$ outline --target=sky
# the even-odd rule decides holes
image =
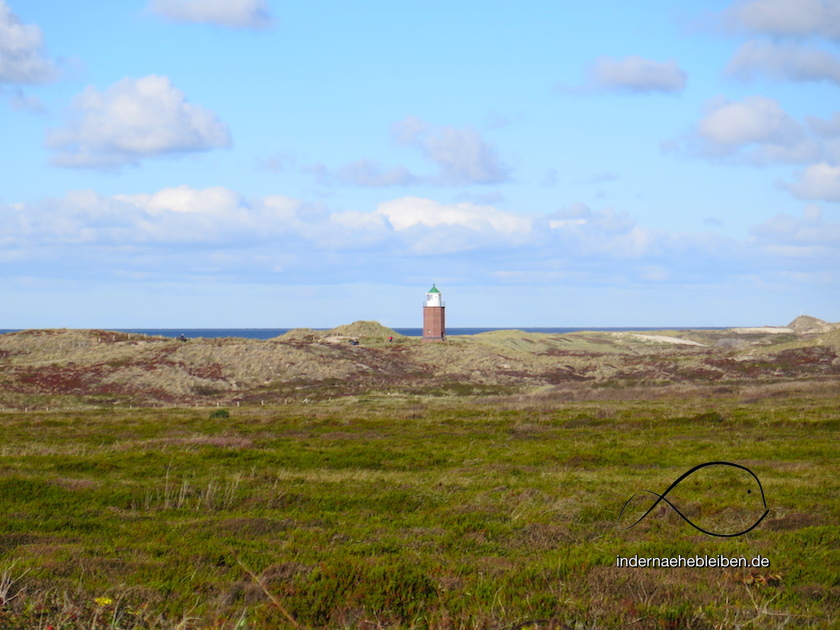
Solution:
[[[0,328],[247,328],[330,327],[362,319],[397,327],[421,327],[423,294],[435,283],[444,296],[449,327],[664,327],[785,325],[801,313],[840,322],[840,0],[604,0],[586,3],[527,0],[511,3],[439,0],[406,3],[389,0],[282,2],[278,0],[0,0]]]

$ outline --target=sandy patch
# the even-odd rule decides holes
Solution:
[[[632,334],[632,337],[644,341],[651,341],[683,345],[688,345],[705,347],[705,344],[690,340],[679,338],[661,335]]]
[[[739,333],[759,333],[772,334],[795,333],[793,329],[786,327],[748,327],[744,328],[737,328],[731,329],[732,332]]]

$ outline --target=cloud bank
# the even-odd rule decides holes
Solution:
[[[447,277],[456,272],[474,283],[538,285],[559,274],[571,282],[618,286],[628,283],[677,282],[688,285],[748,274],[762,274],[765,265],[784,268],[786,246],[797,269],[824,269],[828,260],[838,261],[837,235],[840,225],[811,208],[804,219],[777,219],[755,228],[749,240],[740,242],[711,234],[671,234],[643,227],[627,214],[575,203],[548,214],[517,214],[479,203],[448,203],[421,197],[399,197],[383,202],[370,212],[340,211],[281,195],[247,198],[225,187],[195,188],[180,185],[145,194],[104,196],[91,191],[79,191],[37,203],[0,205],[0,252],[8,277],[24,276],[57,280],[64,278],[132,278],[184,281],[200,278],[221,282],[276,282],[279,273],[284,283],[336,283],[362,277],[393,283],[421,268],[424,273]]]

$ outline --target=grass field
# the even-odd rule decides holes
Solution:
[[[380,396],[321,403],[229,408],[229,417],[211,417],[212,408],[0,413],[0,629],[196,628],[513,628],[530,621],[533,628],[831,628],[840,625],[840,491],[838,451],[840,393],[826,388],[774,395],[574,401],[549,396],[488,399]],[[663,503],[634,528],[619,529],[653,501],[637,495],[620,524],[618,514],[629,497],[646,490],[660,493],[691,466],[720,459],[749,467],[761,481],[770,513],[751,533],[730,539],[700,534]],[[725,533],[745,528],[763,512],[759,494],[737,470],[708,467],[675,488],[667,498],[696,524]],[[616,557],[680,555],[768,557],[768,568],[617,568]]]

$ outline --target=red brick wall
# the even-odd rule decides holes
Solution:
[[[424,307],[423,312],[423,338],[430,340],[441,340],[445,334],[445,307]]]

